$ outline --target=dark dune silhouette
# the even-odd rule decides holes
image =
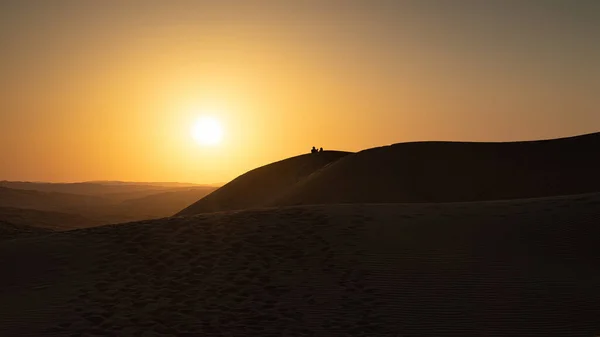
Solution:
[[[600,191],[600,133],[550,140],[496,143],[454,142],[423,142],[403,143],[371,149],[348,155],[323,169],[293,181],[278,178],[300,168],[300,160],[309,160],[314,157],[299,157],[295,166],[279,170],[277,163],[268,166],[270,171],[255,170],[252,176],[242,175],[235,180],[236,184],[227,185],[178,214],[183,215],[260,206],[279,206],[309,204],[421,202],[448,202],[493,200],[538,197],[573,194]],[[249,177],[262,183],[251,185],[246,181]],[[252,202],[255,194],[260,195],[259,202]],[[277,186],[276,193],[271,193],[273,186]]]
[[[554,140],[500,143],[422,142],[398,144],[363,151],[347,157],[329,168],[310,177],[287,195],[277,200],[274,205],[338,203],[421,202],[446,202],[508,199],[573,194],[600,191],[600,133]]]
[[[47,234],[39,233],[0,242],[0,331],[7,336],[332,336],[593,336],[600,331],[600,251],[596,245],[600,232],[600,193],[537,199],[439,204],[319,205],[227,212],[164,219]]]
[[[179,215],[188,215],[209,212],[229,210],[236,210],[271,205],[278,198],[290,192],[296,184],[318,171],[344,157],[349,154],[348,152],[332,151],[326,151],[316,155],[306,154],[282,160],[250,171],[238,177],[180,212]]]

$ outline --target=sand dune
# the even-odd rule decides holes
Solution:
[[[212,186],[170,187],[135,185],[130,186],[116,185],[120,189],[104,189],[93,184],[59,184],[8,182],[4,182],[5,185],[20,186],[27,188],[38,188],[42,190],[29,189],[23,190],[14,188],[0,187],[0,207],[17,208],[22,209],[19,216],[25,216],[18,221],[25,221],[28,225],[37,226],[28,220],[36,219],[41,227],[51,224],[71,230],[73,224],[80,223],[80,228],[88,227],[90,223],[104,224],[153,219],[169,216],[196,201],[217,188]],[[14,215],[4,212],[0,212],[0,221],[10,222],[16,225]],[[79,194],[43,191],[43,189],[51,189],[80,191],[85,194]],[[48,213],[43,216],[34,210],[54,213]],[[59,225],[61,216],[63,220],[63,225]],[[88,189],[84,189],[82,185],[86,185]]]
[[[10,207],[32,209],[47,211],[62,211],[106,204],[108,204],[107,200],[103,198],[95,196],[90,196],[66,193],[52,192],[44,192],[32,190],[24,190],[2,187],[0,187],[0,207]]]
[[[0,181],[0,187],[4,187],[13,189],[46,192],[52,192],[93,196],[108,196],[112,198],[121,195],[126,196],[123,200],[135,197],[141,197],[160,192],[181,189],[214,187],[207,185],[201,185],[181,183],[175,183],[127,182],[118,182],[106,181],[70,183],[25,182],[23,181]]]
[[[164,191],[154,191],[149,194],[145,193],[149,191],[142,191],[143,196],[138,197],[139,193],[128,194],[125,196],[120,193],[117,196],[109,195],[102,196],[113,203],[108,205],[99,205],[96,207],[88,207],[81,210],[81,214],[96,219],[104,224],[110,224],[145,220],[152,219],[163,218],[171,215],[177,211],[191,204],[195,201],[205,196],[216,189],[215,187],[199,186],[201,187],[174,188]]]
[[[317,154],[310,154],[293,157],[252,170],[242,175],[180,212],[179,215],[189,215],[215,211],[236,210],[270,205],[278,198],[290,192],[296,184],[318,171],[344,157],[350,153],[335,151],[327,151]]]
[[[225,186],[178,214],[185,215],[199,214],[205,212],[246,208],[252,206],[277,206],[344,203],[437,202],[476,201],[550,196],[594,192],[600,191],[600,133],[553,140],[500,143],[436,142],[403,143],[371,149],[348,155],[314,174],[302,176],[301,180],[285,180],[294,167],[282,169],[276,164],[268,165],[269,171],[259,169],[239,177],[231,184]],[[251,184],[250,177],[254,183],[260,180],[260,184]],[[306,156],[296,161],[312,158]]]
[[[0,207],[0,221],[5,224],[10,224],[17,227],[24,226],[35,228],[40,228],[60,231],[61,230],[67,230],[97,226],[101,224],[100,222],[92,220],[76,214],[45,211],[41,211],[30,209],[24,209],[5,207]]]
[[[600,251],[597,244],[600,236],[600,193],[565,197],[468,203],[422,204],[320,205],[216,213],[107,226],[0,241],[0,330],[3,336],[490,336],[593,336],[600,333]]]
[[[179,188],[163,192],[160,192],[133,199],[124,200],[120,205],[124,216],[130,214],[138,219],[152,219],[165,217],[171,215],[185,207],[189,206],[199,199],[216,190],[216,187],[195,187],[191,188]]]
[[[196,192],[190,192],[193,191],[197,191],[199,198],[210,193],[218,188],[213,186],[193,186],[189,187],[165,187],[150,189],[128,191],[102,194],[102,196],[116,202],[137,202],[133,200],[141,200],[146,197],[150,201],[160,199],[160,196],[168,196],[172,197],[180,192],[182,197]],[[182,208],[186,206],[185,204]]]

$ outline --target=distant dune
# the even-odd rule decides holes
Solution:
[[[217,187],[197,185],[187,187],[180,183],[176,187],[162,186],[154,186],[133,184],[129,185],[111,185],[107,188],[96,183],[64,184],[17,182],[5,182],[1,184],[12,188],[0,186],[0,207],[5,207],[22,209],[22,215],[27,219],[31,216],[39,222],[39,226],[33,223],[28,225],[42,227],[48,224],[54,224],[59,225],[57,214],[64,214],[64,229],[77,228],[70,226],[80,222],[80,228],[88,227],[90,223],[97,225],[167,217],[191,204],[216,189]],[[15,219],[8,214],[0,212],[0,220],[13,223]],[[45,216],[32,210],[48,212]],[[80,192],[82,194],[58,192],[59,191]]]
[[[33,190],[24,190],[4,187],[0,187],[0,207],[10,207],[32,209],[48,211],[63,211],[73,209],[106,204],[108,201],[100,197],[67,193],[51,192],[45,192]]]
[[[179,215],[189,215],[215,211],[236,210],[271,205],[280,197],[289,193],[299,183],[308,177],[349,154],[348,152],[326,151],[321,153],[301,155],[270,164],[250,171],[242,175],[180,212]]]
[[[135,182],[101,181],[95,182],[65,183],[28,182],[18,181],[0,181],[0,187],[5,187],[15,189],[40,191],[43,192],[53,192],[97,196],[133,193],[151,193],[157,191],[164,191],[176,188],[202,187],[208,185],[201,185],[181,183],[167,183]]]
[[[107,226],[0,241],[0,329],[4,336],[398,336],[596,336],[600,331],[600,249],[600,193],[572,196],[521,200],[434,204],[371,204],[303,206],[217,213]]]
[[[92,220],[76,214],[63,213],[37,210],[6,207],[0,207],[0,220],[1,226],[12,226],[12,228],[30,228],[45,229],[57,231],[61,231],[96,226],[102,223]]]
[[[444,202],[473,201],[523,198],[573,194],[600,191],[600,132],[574,137],[551,140],[497,143],[453,142],[423,142],[403,143],[365,150],[357,153],[336,157],[337,161],[325,157],[322,161],[333,164],[310,174],[296,174],[309,161],[318,161],[323,154],[307,155],[265,166],[243,175],[182,211],[177,215],[187,215],[260,206],[276,206],[347,203]],[[285,179],[291,176],[295,179]]]
[[[181,188],[155,193],[141,197],[126,200],[120,203],[122,210],[122,214],[130,214],[137,218],[133,220],[152,219],[169,216],[185,207],[189,206],[199,199],[216,190],[216,187],[205,187]]]

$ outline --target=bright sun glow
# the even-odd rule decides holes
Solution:
[[[221,124],[218,119],[213,117],[205,116],[199,118],[193,125],[191,130],[191,134],[193,138],[198,144],[206,146],[213,146],[221,143],[223,136],[223,130]]]

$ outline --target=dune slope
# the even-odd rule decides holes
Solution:
[[[242,175],[186,208],[178,213],[178,215],[190,215],[216,211],[235,210],[264,206],[272,203],[279,197],[289,192],[295,185],[315,172],[349,154],[345,152],[333,151],[326,151],[321,153],[301,155],[266,165],[250,171]]]
[[[524,200],[441,204],[320,205],[217,213],[92,228],[0,242],[0,330],[6,336],[75,336],[79,335],[124,336],[528,336],[536,335],[593,336],[600,332],[600,251],[596,242],[600,234],[600,194]]]

